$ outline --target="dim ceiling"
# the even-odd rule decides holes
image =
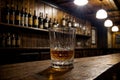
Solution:
[[[120,0],[102,0],[102,2],[99,0],[87,0],[89,1],[87,5],[83,6],[78,6],[73,3],[74,0],[45,0],[43,1],[48,2],[52,4],[56,5],[61,8],[69,12],[73,12],[71,13],[78,16],[76,17],[84,18],[82,19],[87,19],[91,21],[95,21],[97,20],[95,16],[95,15],[97,11],[98,10],[102,7],[106,10],[108,14],[108,18],[112,20],[114,23],[115,24],[120,25],[120,5],[119,7],[120,3]]]

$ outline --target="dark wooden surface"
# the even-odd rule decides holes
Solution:
[[[19,63],[24,62],[36,61],[41,60],[46,60],[50,59],[50,51],[49,47],[37,47],[33,48],[29,47],[31,48],[0,48],[0,65],[7,64]],[[115,53],[120,53],[120,49],[118,48],[106,48],[108,49],[104,48],[82,48],[76,47],[75,50],[75,58],[89,57],[96,56],[105,55]]]
[[[92,80],[94,79],[107,70],[116,64],[120,62],[120,54],[118,53],[114,54],[112,54],[101,56],[92,57],[80,58],[75,58],[74,63],[74,68],[70,70],[56,70],[51,68],[50,65],[50,60],[37,61],[29,62],[19,63],[15,64],[3,65],[0,66],[0,80]]]

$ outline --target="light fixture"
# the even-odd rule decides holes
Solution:
[[[96,18],[100,19],[104,19],[107,18],[108,15],[107,14],[106,10],[102,8],[103,9],[98,10],[96,14]],[[103,0],[99,0],[101,1]],[[102,3],[101,2],[101,4],[102,4]]]
[[[113,22],[109,19],[107,19],[106,21],[105,19],[104,25],[105,27],[109,27],[113,26]]]
[[[74,0],[74,3],[79,6],[83,6],[87,4],[88,2],[88,0]]]
[[[113,26],[112,28],[112,32],[116,32],[120,30],[119,29],[118,26]]]

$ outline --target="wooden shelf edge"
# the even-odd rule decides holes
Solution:
[[[0,22],[0,25],[7,26],[13,28],[11,27],[18,28],[27,29],[31,30],[42,31],[48,32],[48,30],[47,29],[43,29],[31,27],[18,25],[9,24]]]
[[[24,29],[37,31],[48,32],[48,30],[47,29],[43,29],[31,27],[23,26],[11,24],[4,23],[0,22],[0,25],[5,26],[9,26],[7,27],[13,28]],[[88,35],[76,34],[78,36],[89,38],[92,37]]]

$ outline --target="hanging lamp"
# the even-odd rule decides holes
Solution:
[[[74,4],[78,5],[79,6],[83,6],[87,4],[88,2],[88,0],[74,0]]]
[[[104,23],[105,28],[106,27],[110,27],[114,25],[113,24],[112,20],[108,19],[106,19]]]
[[[112,32],[118,32],[119,30],[118,26],[113,26],[112,28]]]
[[[108,15],[107,14],[106,10],[102,8],[103,9],[98,10],[96,13],[96,18],[99,19],[103,19],[107,18]],[[102,4],[102,0],[99,1],[101,1],[101,5]],[[102,6],[102,7],[103,7],[104,6]]]

